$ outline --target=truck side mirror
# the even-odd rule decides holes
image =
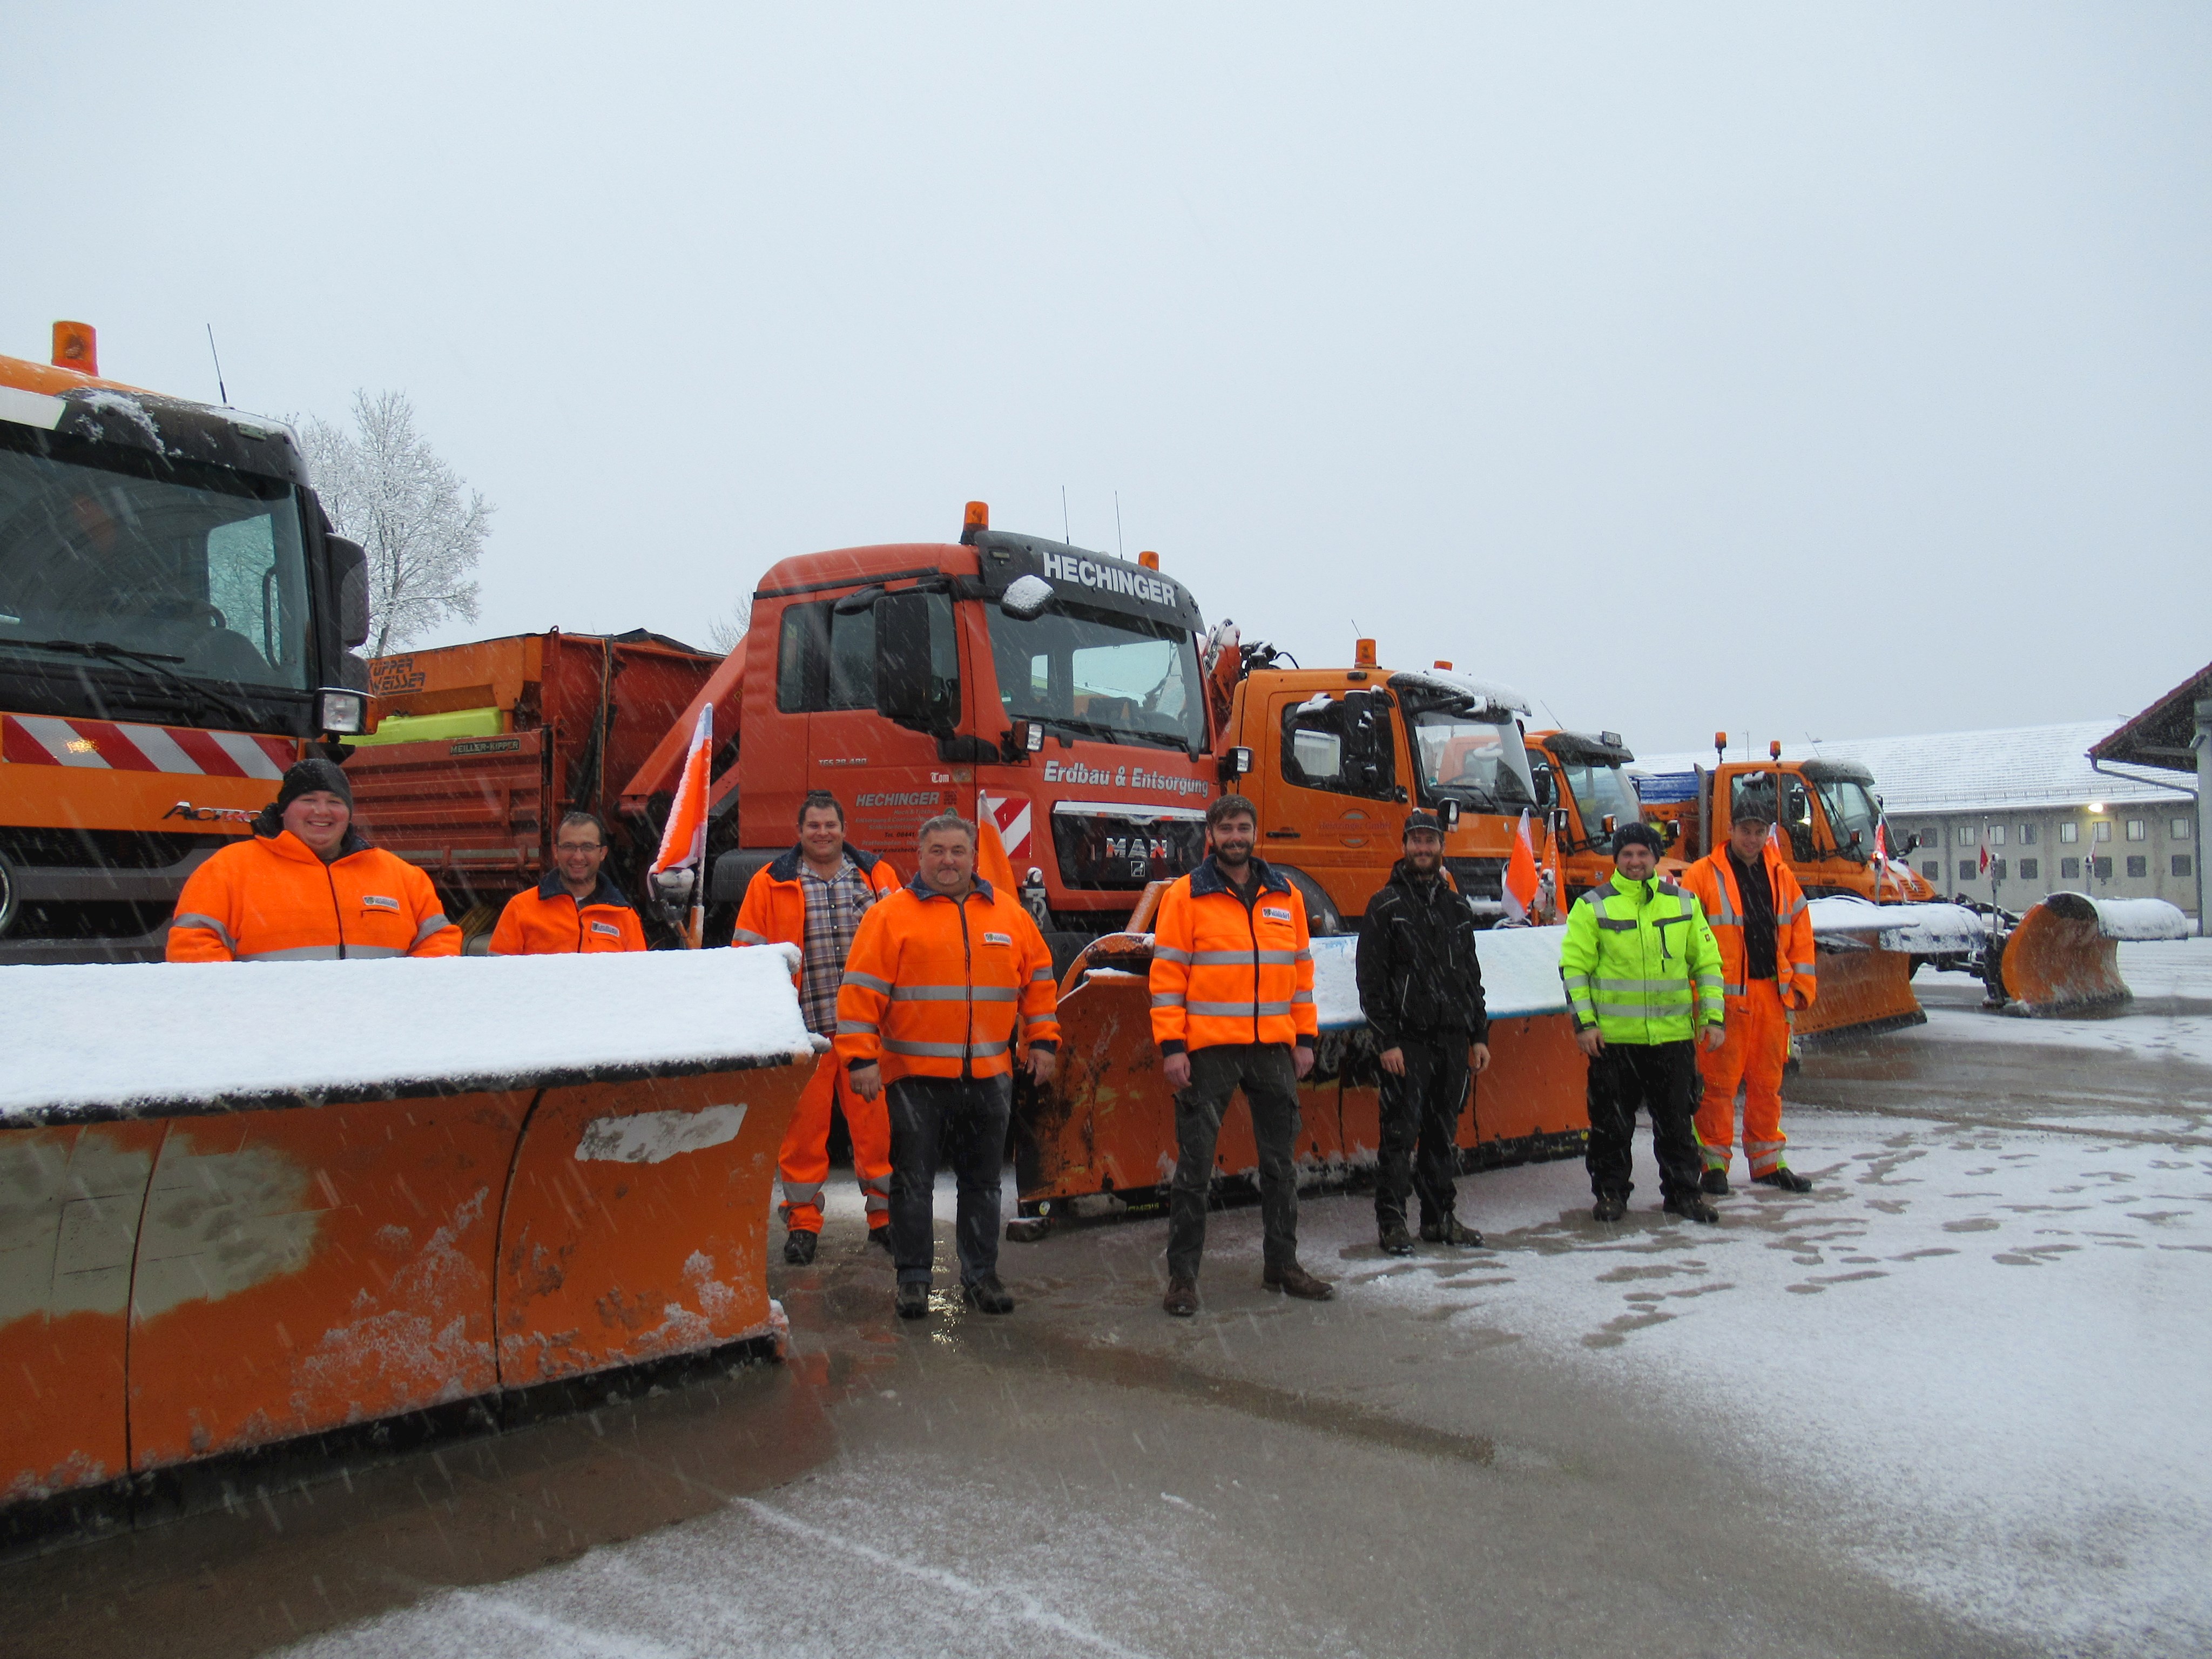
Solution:
[[[1613,814],[1606,814],[1601,820],[1602,833],[1607,836],[1613,834],[1616,827],[1616,819]]]
[[[873,605],[876,646],[875,698],[878,714],[893,723],[915,730],[949,732],[933,699],[929,597],[919,592],[902,592],[882,596]]]
[[[1008,586],[1000,599],[1000,610],[1010,617],[1021,622],[1033,620],[1042,613],[1053,598],[1053,590],[1049,583],[1039,576],[1030,574],[1018,578]]]
[[[1456,830],[1460,823],[1462,804],[1455,799],[1446,799],[1438,802],[1437,815],[1442,831],[1448,834]]]
[[[349,651],[364,645],[369,637],[371,621],[365,550],[357,542],[331,535],[326,540],[330,566],[337,598],[337,618],[342,645]]]
[[[1860,848],[1862,842],[1862,832],[1856,830],[1852,830],[1850,834],[1849,840],[1849,846],[1854,849]]]
[[[1662,842],[1664,846],[1670,848],[1680,839],[1681,826],[1678,820],[1669,819],[1665,821],[1662,828]]]
[[[1220,769],[1221,780],[1225,783],[1234,783],[1239,777],[1250,775],[1254,766],[1253,750],[1248,747],[1231,748],[1223,758]]]

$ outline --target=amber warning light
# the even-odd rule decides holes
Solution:
[[[75,321],[57,320],[52,326],[52,364],[95,377],[98,374],[95,328],[89,325]]]
[[[1160,568],[1160,562],[1158,553],[1153,550],[1140,551],[1138,562],[1142,568],[1150,570],[1158,571]]]
[[[1377,666],[1376,641],[1370,638],[1364,638],[1355,641],[1355,666],[1363,669],[1372,669]]]
[[[961,540],[963,544],[973,544],[978,534],[989,529],[989,511],[988,503],[978,501],[966,502]]]

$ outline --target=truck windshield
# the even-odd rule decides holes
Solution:
[[[1598,850],[1610,850],[1610,838],[1603,830],[1604,818],[1612,816],[1617,827],[1641,821],[1641,807],[1633,787],[1622,767],[1568,760],[1560,762],[1557,774],[1580,814],[1584,837]]]
[[[1196,647],[1190,633],[1134,616],[1055,604],[1041,616],[1024,622],[994,609],[988,622],[1000,700],[1008,718],[1036,720],[1090,736],[1160,744],[1200,753],[1206,741]]]
[[[1838,849],[1850,853],[1853,832],[1859,834],[1858,854],[1870,857],[1874,848],[1879,812],[1866,786],[1852,780],[1836,778],[1814,779]]]
[[[1519,729],[1512,721],[1496,722],[1446,708],[1408,709],[1408,718],[1426,794],[1432,799],[1448,796],[1461,801],[1464,808],[1484,813],[1516,812],[1535,805],[1534,787]]]
[[[57,661],[56,647],[99,646],[113,671],[244,686],[304,690],[308,686],[306,577],[299,507],[293,486],[282,481],[179,462],[125,453],[98,464],[0,446],[0,659]]]

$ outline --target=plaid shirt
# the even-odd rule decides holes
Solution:
[[[846,960],[860,921],[876,896],[848,854],[834,877],[823,879],[802,859],[799,864],[799,880],[805,904],[805,934],[799,998],[804,1023],[811,1033],[833,1037],[836,1029],[836,1005]]]

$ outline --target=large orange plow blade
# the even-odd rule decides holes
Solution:
[[[1054,1085],[1017,1114],[1017,1176],[1024,1217],[1048,1216],[1071,1200],[1109,1193],[1139,1206],[1163,1202],[1177,1158],[1173,1103],[1150,1031],[1149,935],[1118,934],[1095,942],[1070,966],[1060,995],[1061,1069]],[[1546,1010],[1494,1016],[1489,1037],[1492,1066],[1475,1088],[1474,1111],[1461,1115],[1462,1164],[1470,1168],[1579,1153],[1586,1136],[1585,1066],[1563,1012]],[[1379,1068],[1371,1037],[1347,1006],[1350,940],[1316,941],[1324,1028],[1313,1073],[1303,1083],[1297,1155],[1304,1178],[1325,1182],[1375,1165],[1379,1146]],[[1492,1006],[1509,1009],[1561,1004],[1555,967],[1559,928],[1486,933],[1486,976],[1493,956],[1510,959]],[[1239,1180],[1256,1175],[1256,1149],[1241,1096],[1224,1118],[1216,1152],[1216,1176]]]
[[[0,969],[0,1038],[17,1071],[0,1085],[0,1365],[15,1382],[0,1412],[0,1502],[52,1499],[131,1474],[745,1340],[781,1340],[765,1283],[765,1238],[777,1146],[814,1062],[781,951],[410,962]],[[99,1062],[85,1030],[131,1025],[179,1045],[165,1073]],[[361,1013],[335,1059],[295,1041],[306,1009]],[[235,1036],[265,1017],[259,1045],[240,1052]],[[360,1028],[389,1020],[394,1035],[382,1046]],[[557,1010],[557,1031],[531,1011]]]
[[[1881,949],[1869,942],[1839,939],[1816,940],[1817,994],[1812,1006],[1792,1014],[1792,1030],[1800,1038],[1849,1030],[1874,1031],[1924,1023],[1926,1017],[1911,986],[1911,957],[1909,954]]]
[[[2132,994],[2120,974],[2116,947],[2119,942],[2176,939],[2190,935],[2189,919],[2175,907],[2157,900],[2099,901],[2078,893],[2054,893],[2028,910],[2003,941],[1999,967],[2009,1012],[2034,1016],[2094,1013],[2116,1009],[2130,1001]]]

